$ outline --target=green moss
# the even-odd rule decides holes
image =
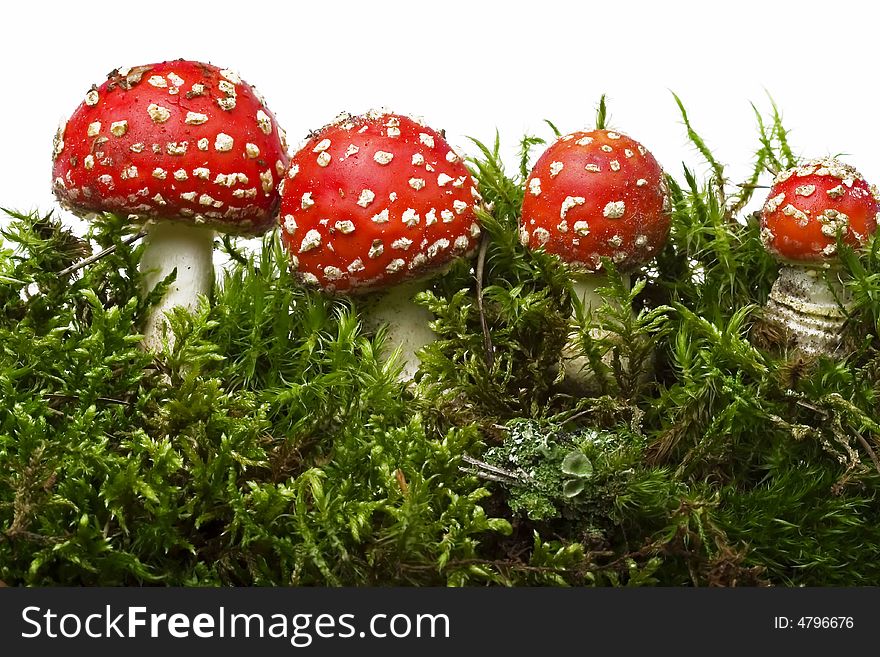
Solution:
[[[8,213],[0,265],[0,579],[8,584],[311,585],[446,584],[558,585],[867,584],[880,581],[875,551],[880,539],[877,448],[880,441],[880,240],[857,253],[840,245],[855,304],[845,328],[855,353],[841,361],[797,357],[760,320],[778,266],[761,247],[756,220],[742,213],[764,171],[796,162],[775,105],[768,121],[759,119],[754,171],[744,186],[735,186],[681,107],[687,130],[710,173],[704,182],[691,169],[668,178],[674,207],[670,242],[652,265],[634,274],[630,291],[611,268],[604,307],[590,317],[577,310],[566,271],[553,256],[524,250],[517,238],[518,215],[532,154],[545,138],[524,137],[518,170],[508,175],[500,161],[500,142],[475,144],[479,154],[471,163],[485,200],[483,254],[478,263],[460,262],[418,298],[433,314],[438,340],[423,351],[423,367],[412,390],[398,384],[396,365],[380,358],[384,336],[365,334],[352,303],[304,289],[293,280],[276,236],[269,235],[256,255],[243,255],[229,238],[218,244],[233,256],[219,286],[195,313],[173,316],[174,346],[156,357],[139,349],[141,321],[168,281],[140,300],[139,243],[116,216],[97,217],[86,240],[76,238],[55,217]],[[559,379],[565,343],[590,362],[592,373],[581,389]],[[116,249],[84,268],[71,267],[96,247]]]

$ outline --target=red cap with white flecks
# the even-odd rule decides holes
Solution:
[[[607,129],[567,134],[549,147],[537,161],[527,181],[520,225],[520,240],[527,247],[544,249],[576,267],[588,271],[601,269],[601,257],[608,257],[623,271],[635,268],[651,259],[665,244],[670,227],[669,202],[662,169],[652,155],[640,143],[622,134]]]
[[[780,173],[776,176],[761,214],[761,238],[769,252],[784,260],[821,263],[836,256],[838,233],[845,243],[855,246],[864,242],[876,229],[880,211],[880,194],[875,186],[868,184],[855,168],[832,158],[823,158],[809,161]]]
[[[446,265],[455,257],[473,250],[481,232],[474,209],[480,198],[474,181],[461,159],[438,132],[409,117],[374,110],[362,116],[342,115],[333,123],[314,133],[293,156],[289,172],[282,184],[281,233],[295,269],[306,283],[316,284],[329,291],[349,291],[377,289]]]
[[[260,95],[233,71],[200,62],[178,60],[114,70],[105,82],[87,92],[84,100],[56,136],[53,153],[53,189],[63,206],[80,214],[105,211],[128,215],[133,221],[172,220],[202,224],[230,233],[259,234],[272,226],[279,200],[276,188],[289,162],[283,133]]]

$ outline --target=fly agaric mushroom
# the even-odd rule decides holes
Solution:
[[[166,310],[179,305],[193,310],[200,294],[209,294],[213,281],[213,239],[215,231],[250,236],[262,234],[272,226],[280,200],[276,188],[289,162],[284,135],[259,94],[232,71],[196,61],[179,60],[114,70],[102,85],[92,87],[69,120],[57,132],[53,154],[54,191],[62,206],[80,215],[98,212],[110,212],[127,216],[131,222],[148,225],[141,266],[147,292],[176,269],[178,274],[172,287],[146,321],[144,346],[155,351],[161,345]]]
[[[294,155],[286,178],[281,186],[282,200],[280,215],[282,240],[291,255],[291,266],[303,282],[331,292],[355,294],[383,292],[365,307],[365,324],[371,329],[388,322],[390,344],[400,347],[403,364],[402,379],[410,382],[419,366],[415,352],[436,337],[430,329],[431,314],[411,301],[416,292],[426,287],[425,278],[476,247],[480,231],[474,208],[480,198],[468,169],[440,133],[406,116],[376,110],[359,116],[345,114],[312,135]]]
[[[558,256],[568,264],[573,276],[573,290],[588,311],[599,307],[603,300],[595,290],[608,282],[602,270],[602,258],[609,258],[624,276],[656,255],[667,241],[670,224],[670,207],[663,171],[653,156],[641,144],[627,136],[610,130],[598,129],[591,131],[581,131],[563,136],[548,148],[537,161],[527,182],[520,221],[520,240],[525,247],[542,249]],[[582,366],[581,359],[575,359],[573,365]]]
[[[836,267],[837,237],[850,246],[860,246],[875,231],[880,214],[880,194],[875,186],[868,184],[856,169],[835,159],[815,159],[778,173],[761,212],[761,239],[768,251],[783,263],[772,289],[765,310],[765,320],[789,330],[797,349],[806,354],[833,354],[839,350],[848,295]],[[823,269],[830,274],[822,277]]]

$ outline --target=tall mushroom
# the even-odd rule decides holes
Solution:
[[[607,283],[607,276],[602,270],[602,258],[609,258],[624,276],[656,255],[667,241],[670,225],[670,208],[663,171],[653,156],[640,143],[625,135],[610,130],[599,129],[571,133],[560,138],[540,156],[527,180],[520,222],[520,238],[523,245],[533,249],[538,248],[559,256],[570,268],[573,279],[573,289],[587,311],[593,311],[604,302],[596,290]],[[566,373],[578,379],[577,369],[586,363],[574,358]]]
[[[832,158],[812,160],[779,173],[775,179],[761,213],[761,237],[765,246],[782,264],[765,308],[765,320],[787,329],[792,337],[795,348],[806,354],[834,355],[841,348],[841,330],[849,297],[840,275],[836,256],[838,235],[847,244],[858,247],[875,231],[880,214],[880,194],[875,186],[869,185],[855,168]]]
[[[291,256],[292,266],[304,282],[331,292],[354,294],[374,293],[372,303],[365,304],[365,324],[372,329],[387,322],[390,344],[401,349],[403,381],[412,380],[420,364],[415,352],[435,338],[429,326],[431,314],[411,301],[415,293],[427,286],[426,277],[476,247],[480,231],[474,208],[479,196],[472,177],[462,161],[440,133],[406,116],[379,111],[357,116],[345,115],[311,135],[294,156],[283,186],[281,211],[282,239]]]
[[[104,211],[127,216],[131,222],[148,226],[141,266],[146,292],[176,269],[176,282],[146,320],[144,347],[157,351],[162,343],[166,311],[175,306],[195,308],[200,294],[209,294],[213,283],[213,239],[216,231],[249,236],[261,234],[272,227],[279,203],[277,188],[289,161],[283,133],[260,95],[233,71],[196,61],[178,60],[114,70],[103,84],[92,87],[66,124],[59,128],[53,154],[54,192],[62,206],[80,215]]]

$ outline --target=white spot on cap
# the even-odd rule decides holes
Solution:
[[[383,244],[381,240],[376,239],[372,243],[370,248],[368,252],[368,257],[371,259],[375,259],[379,257],[384,252],[384,248]]]
[[[402,220],[408,227],[412,227],[418,224],[420,220],[419,216],[415,210],[411,208],[407,208],[402,215]]]
[[[100,133],[102,125],[100,121],[96,121],[89,124],[87,130],[87,136],[91,137],[95,137]]]
[[[157,167],[152,171],[152,176],[160,180],[165,180],[167,177],[167,172],[164,168]]]
[[[435,144],[433,136],[426,133],[420,133],[419,138],[420,142],[430,148],[434,148]]]
[[[287,173],[288,179],[294,179],[299,172],[300,169],[298,164],[292,164],[289,169]]]
[[[563,202],[561,206],[560,214],[560,218],[564,220],[569,210],[576,206],[583,205],[586,199],[584,197],[580,197],[568,196]]]
[[[327,151],[322,151],[317,158],[317,164],[322,167],[327,167],[331,163],[332,159],[331,155]]]
[[[790,203],[783,207],[782,212],[785,215],[793,218],[802,226],[806,226],[809,221],[809,217],[802,211]]]
[[[472,222],[471,226],[469,227],[469,231],[472,238],[476,238],[480,236],[481,232],[481,228],[476,222]]]
[[[401,237],[392,242],[391,247],[398,250],[408,250],[411,246],[414,241],[405,237]]]
[[[354,273],[365,270],[365,267],[361,258],[357,258],[350,263],[347,267],[347,269],[350,273]]]
[[[593,138],[589,136],[585,136],[580,138],[574,142],[578,145],[583,146],[587,146],[593,143]]]
[[[808,185],[802,185],[795,188],[795,194],[804,197],[808,197],[814,193],[816,189],[815,185],[810,184]]]
[[[342,271],[337,267],[331,265],[327,265],[323,271],[324,275],[328,280],[333,281],[340,279],[344,275]]]
[[[425,162],[424,156],[420,153],[413,153],[411,160],[412,165],[417,166],[422,166]]]
[[[349,220],[341,220],[336,222],[334,226],[336,230],[344,234],[349,234],[355,232],[355,226],[353,222]]]
[[[839,184],[835,187],[827,190],[826,193],[829,197],[834,198],[838,198],[844,195],[845,191],[842,186],[843,185]]]
[[[132,179],[138,177],[138,170],[136,166],[131,165],[122,169],[120,176],[122,180]]]
[[[616,172],[620,170],[621,166],[618,160],[611,160],[609,163],[611,170]]]
[[[272,173],[270,169],[267,169],[259,174],[263,191],[267,194],[271,193],[275,186],[275,185]]]
[[[386,267],[386,272],[391,273],[395,273],[401,270],[406,264],[404,260],[399,258],[391,261]],[[390,130],[393,128],[389,128],[389,132]]]
[[[441,217],[444,223],[451,223],[454,219],[454,215],[452,211],[444,208],[441,212]]]
[[[216,136],[214,146],[215,150],[221,152],[227,152],[233,149],[234,142],[233,138],[229,135],[221,132]]]
[[[174,85],[178,87],[182,86],[186,83],[182,78],[174,73],[172,72],[167,75],[168,80]]]
[[[634,156],[634,152],[630,149],[626,148],[628,149],[624,149],[624,153],[626,158],[630,158]]]
[[[98,103],[99,99],[99,95],[97,90],[93,89],[86,93],[85,100],[85,104],[88,106],[94,106]]]
[[[347,148],[345,152],[345,156],[346,158],[353,155],[357,154],[360,150],[359,147],[353,144],[350,144]]]
[[[541,182],[540,178],[535,177],[530,180],[528,185],[530,193],[534,196],[538,196],[542,193],[541,186]]]
[[[327,150],[331,145],[331,140],[326,138],[318,142],[313,149],[312,153],[319,153]]]
[[[460,214],[469,207],[467,203],[456,199],[453,203],[453,207],[456,214]]]
[[[84,161],[84,167],[88,170],[89,170],[93,169],[94,165],[94,157],[90,154],[89,154],[85,156]]]
[[[425,220],[426,226],[430,226],[437,223],[436,209],[432,207],[425,215]]]
[[[437,178],[437,182],[438,186],[442,187],[453,181],[452,177],[444,173],[440,173]]]
[[[469,245],[469,241],[467,235],[459,235],[454,241],[453,247],[457,251],[462,251],[466,250]]]
[[[191,191],[189,192],[185,192],[180,194],[180,196],[183,200],[191,202],[194,202],[197,195],[195,191]]]
[[[648,184],[647,180],[643,178],[639,178],[636,182],[637,187],[642,187],[647,185]]]
[[[533,234],[539,246],[543,246],[548,241],[550,237],[550,233],[544,227],[539,227],[533,230]]]
[[[203,151],[207,151],[209,147],[209,140],[206,138],[202,138],[198,140],[197,145],[198,150]]]
[[[310,229],[305,236],[301,243],[299,253],[307,252],[320,246],[321,244],[321,237],[320,232],[314,229]]]
[[[210,170],[205,167],[200,167],[193,169],[193,175],[198,178],[206,180],[210,177]]]
[[[270,117],[261,109],[257,111],[256,117],[258,126],[262,132],[266,135],[271,134],[272,129],[272,125]]]
[[[258,146],[252,143],[246,143],[245,148],[245,152],[248,158],[253,159],[257,158],[260,154],[260,150]]]
[[[445,159],[450,163],[454,163],[458,162],[461,158],[453,151],[451,150],[446,153]]]
[[[312,192],[307,192],[302,195],[301,200],[301,209],[305,210],[313,206],[315,203],[312,198]]]
[[[188,177],[187,171],[181,168],[177,170],[173,173],[174,179],[178,181],[187,181]]]
[[[384,151],[377,151],[373,157],[374,161],[381,165],[386,165],[390,163],[394,157],[392,153]]]
[[[611,201],[603,208],[603,216],[610,219],[617,219],[623,217],[625,210],[625,201]]]
[[[609,153],[613,151],[613,148],[609,145],[606,144],[601,146],[601,151]]]
[[[195,112],[189,111],[186,116],[185,123],[189,125],[199,125],[203,124],[208,121],[208,117],[206,114]]]
[[[400,131],[398,127],[395,127],[391,126],[393,127],[388,127],[386,133],[388,137],[397,137],[400,135]]]
[[[409,179],[408,183],[414,190],[418,191],[425,187],[425,180],[421,178],[414,177]]]
[[[573,225],[573,232],[581,236],[587,236],[589,233],[589,225],[587,221],[579,220],[581,221],[576,221]]]
[[[188,142],[184,141],[180,142],[168,142],[166,145],[166,151],[168,155],[178,156],[182,156],[186,154],[188,146]]]
[[[360,194],[357,203],[360,207],[364,208],[368,207],[370,203],[372,203],[375,198],[375,194],[372,190],[368,189],[363,189]]]
[[[435,258],[440,252],[449,248],[450,244],[449,240],[445,238],[440,238],[428,247],[426,254],[427,253],[428,258]]]
[[[298,227],[294,215],[290,214],[284,215],[284,227],[288,234],[293,235]]]
[[[609,139],[615,140],[620,139],[620,134],[617,133],[612,131],[608,131],[607,130],[606,135]]]
[[[149,105],[147,109],[149,116],[154,123],[158,124],[166,122],[170,118],[171,112],[166,108],[158,105],[154,103]]]
[[[226,79],[234,84],[240,84],[241,80],[240,76],[234,71],[230,69],[224,69],[220,71],[220,75]]]
[[[389,210],[386,208],[377,214],[373,216],[371,220],[375,223],[387,223],[389,220]]]
[[[119,137],[123,137],[127,133],[128,129],[128,124],[127,120],[123,120],[111,123],[110,131],[114,136]]]
[[[601,172],[601,169],[599,165],[593,163],[589,163],[585,165],[585,170],[589,172],[597,173]]]
[[[550,174],[551,178],[555,178],[558,174],[564,167],[563,162],[555,161],[550,164],[549,170],[550,168]]]

